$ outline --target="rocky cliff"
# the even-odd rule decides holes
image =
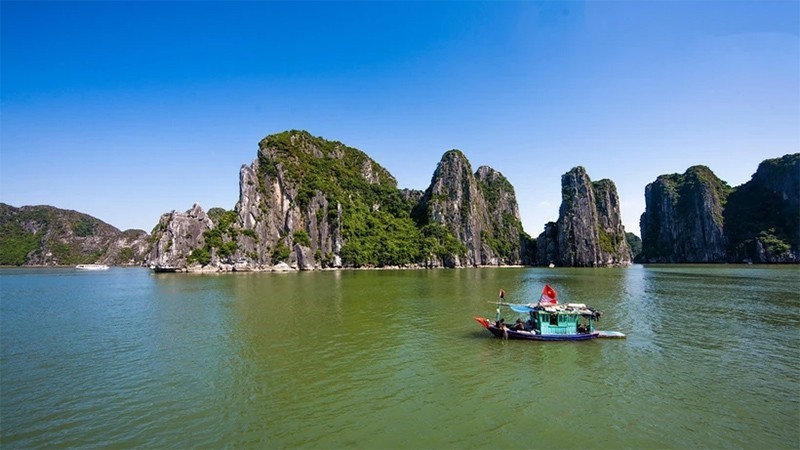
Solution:
[[[537,239],[537,258],[540,265],[554,264],[558,266],[585,267],[627,265],[631,263],[631,253],[621,221],[619,199],[614,183],[609,180],[603,180],[593,183],[583,167],[577,167],[562,176],[562,202],[560,208],[558,221],[546,224],[545,230]]]
[[[130,230],[122,231],[96,218],[76,211],[59,209],[51,206],[23,206],[19,208],[0,203],[0,265],[73,265],[85,263],[96,263],[114,265],[124,265],[141,264],[148,247],[147,233],[142,230]]]
[[[487,166],[482,166],[474,173],[465,155],[460,150],[450,150],[443,155],[433,175],[430,185],[415,208],[414,215],[421,224],[436,224],[442,226],[455,236],[465,249],[464,253],[452,255],[454,265],[476,266],[487,265],[515,265],[529,262],[530,239],[522,229],[514,188],[501,173]]]
[[[724,212],[724,229],[729,241],[729,260],[735,262],[745,261],[759,263],[793,263],[800,262],[800,154],[793,154],[762,162],[750,181],[736,188],[730,193]]]
[[[373,174],[379,170],[373,171],[367,157],[338,143],[332,143],[315,138],[305,133],[298,132],[269,136],[259,143],[258,158],[249,166],[243,166],[240,171],[240,195],[235,208],[243,234],[237,239],[240,257],[256,269],[285,261],[304,270],[322,266],[341,267],[342,229],[342,198],[339,185],[334,178],[343,172],[345,152],[351,153],[350,157],[365,173],[361,179],[368,184],[370,179],[380,182]],[[348,172],[347,178],[361,177],[361,173]],[[385,178],[384,182],[391,183],[394,179]]]
[[[158,223],[152,231],[150,241],[152,245],[146,259],[146,264],[162,268],[186,267],[188,263],[193,262],[199,257],[198,252],[205,247],[205,234],[213,228],[213,223],[200,205],[195,204],[191,209],[183,213],[174,211],[162,215]]]
[[[645,189],[646,209],[641,218],[642,248],[638,261],[645,262],[701,263],[716,262],[755,262],[759,263],[800,262],[800,153],[763,161],[750,181],[733,189],[704,166],[693,166],[683,174],[661,175]]]
[[[465,248],[463,254],[453,256],[455,266],[466,265],[474,266],[481,264],[482,233],[484,224],[488,221],[485,200],[480,193],[470,164],[461,151],[451,150],[443,155],[433,175],[431,182],[414,211],[414,215],[422,225],[430,223],[441,225],[454,235]]]
[[[238,258],[254,263],[259,268],[284,262],[301,270],[329,267],[400,266],[417,263],[420,259],[419,236],[410,217],[408,196],[403,196],[394,177],[385,169],[361,151],[338,142],[324,140],[299,130],[270,136],[260,142],[258,159],[250,166],[242,168],[240,179],[240,199],[236,206],[240,225]]]
[[[656,181],[647,185],[645,189],[646,209],[640,220],[640,227],[642,235],[642,250],[638,260],[652,263],[723,262],[727,260],[726,251],[727,243],[723,230],[723,209],[731,188],[708,168],[704,166],[692,166],[683,174],[660,175]]]
[[[519,208],[514,188],[508,180],[499,172],[487,166],[480,166],[475,174],[478,186],[485,199],[489,221],[487,230],[484,237],[488,247],[484,246],[483,255],[487,256],[489,264],[533,264],[535,252],[535,244],[533,240],[523,229],[519,212]]]

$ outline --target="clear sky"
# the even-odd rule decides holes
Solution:
[[[233,208],[238,198],[238,168],[255,160],[258,141],[266,135],[295,128],[363,150],[392,173],[402,187],[425,189],[443,152],[461,148],[475,168],[486,164],[503,173],[515,187],[524,227],[534,237],[559,216],[560,176],[576,165],[584,166],[592,179],[610,178],[618,186],[625,229],[638,234],[645,186],[661,174],[683,172],[692,165],[705,164],[733,187],[748,181],[762,160],[800,151],[800,2],[796,1],[669,1],[467,2],[238,2],[0,2],[0,201],[15,206],[45,204],[88,213],[119,228],[151,230],[162,213],[193,206]]]

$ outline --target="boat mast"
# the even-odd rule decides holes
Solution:
[[[502,301],[504,298],[505,293],[503,289],[500,289],[499,296],[497,302],[496,313],[496,317],[495,322],[498,322],[500,318],[500,308]]]

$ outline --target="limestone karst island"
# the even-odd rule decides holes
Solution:
[[[800,263],[800,153],[762,161],[749,182],[733,188],[704,166],[689,167],[684,174],[664,174],[643,188],[647,208],[641,218],[641,239],[624,231],[615,183],[607,179],[592,182],[584,167],[576,167],[562,176],[562,200],[557,221],[544,224],[544,231],[534,239],[522,229],[515,189],[499,170],[484,165],[475,170],[461,150],[445,151],[426,190],[399,189],[395,177],[363,151],[301,131],[288,131],[264,137],[255,160],[239,170],[239,200],[231,210],[215,207],[206,211],[198,204],[183,212],[172,211],[161,216],[150,233],[140,230],[121,231],[95,217],[50,206],[0,206],[0,264],[42,266],[87,263],[149,266],[162,271],[248,271],[346,268],[415,267],[419,268],[530,265],[586,267],[629,265],[634,261],[660,263]]]

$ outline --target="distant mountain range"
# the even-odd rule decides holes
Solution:
[[[452,267],[518,265],[546,265],[586,267],[630,264],[632,260],[643,262],[800,262],[800,153],[762,162],[750,183],[732,189],[703,166],[692,167],[684,174],[663,175],[645,188],[647,206],[641,220],[642,240],[623,230],[616,187],[611,180],[591,181],[584,168],[578,166],[562,176],[562,200],[558,221],[546,224],[545,231],[534,240],[522,229],[514,187],[499,171],[484,165],[474,171],[465,155],[459,150],[446,151],[434,171],[430,186],[424,191],[398,189],[394,176],[360,150],[301,131],[288,131],[263,138],[255,161],[240,168],[240,198],[232,210],[212,208],[206,212],[197,204],[187,211],[164,213],[150,234],[140,230],[121,231],[88,215],[47,206],[14,207],[0,203],[0,265],[71,265],[79,263],[143,264],[168,270],[214,271],[305,270],[346,267]]]

